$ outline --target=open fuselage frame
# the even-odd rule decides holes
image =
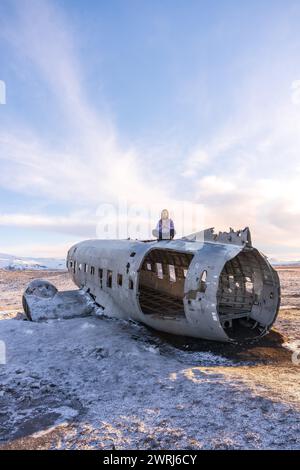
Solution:
[[[79,243],[70,248],[67,258],[67,267],[72,278],[76,285],[87,292],[96,303],[104,309],[106,315],[128,318],[144,323],[155,329],[169,333],[219,341],[246,340],[261,336],[268,332],[277,317],[280,301],[280,285],[277,273],[262,254],[252,246],[249,230],[216,234],[210,229],[196,235],[181,239],[144,242],[131,240],[88,240]]]

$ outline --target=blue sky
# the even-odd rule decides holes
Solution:
[[[201,205],[203,212],[202,228],[213,226],[219,229],[251,227],[254,244],[272,257],[283,259],[300,259],[300,157],[300,5],[298,1],[142,1],[24,0],[4,1],[0,5],[0,79],[6,84],[6,104],[0,104],[0,252],[32,256],[63,256],[68,246],[77,240],[96,236],[97,210],[102,203],[116,203],[120,200],[135,204],[173,207],[182,202]]]

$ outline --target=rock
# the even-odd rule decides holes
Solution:
[[[31,373],[30,375],[29,373],[29,377],[31,377],[33,379],[40,379],[40,376],[39,375],[35,373]]]
[[[34,384],[30,385],[30,388],[33,389],[40,389],[40,385],[36,383],[32,383]]]

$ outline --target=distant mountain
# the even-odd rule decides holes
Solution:
[[[17,257],[12,255],[0,253],[0,269],[13,270],[55,270],[66,269],[66,265],[65,260],[61,259],[49,258],[39,258]]]
[[[19,257],[12,255],[0,253],[0,269],[13,270],[61,270],[66,269],[66,263],[64,259],[48,258],[39,258]],[[300,266],[300,261],[281,261],[273,258],[269,258],[269,262],[274,266]]]
[[[300,266],[300,260],[296,261],[282,261],[275,259],[270,258],[269,261],[273,266]]]

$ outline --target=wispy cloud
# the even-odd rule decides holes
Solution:
[[[0,177],[1,184],[22,191],[27,191],[34,194],[43,194],[56,200],[79,201],[83,203],[95,203],[116,198],[121,196],[133,199],[137,197],[145,201],[151,196],[165,198],[164,191],[159,188],[159,175],[155,175],[156,179],[156,189],[154,193],[148,175],[143,174],[143,165],[141,157],[134,148],[124,148],[119,144],[117,132],[109,118],[100,110],[95,110],[90,104],[85,92],[83,73],[76,57],[73,37],[65,19],[53,4],[43,1],[27,0],[21,4],[16,2],[17,15],[14,23],[5,28],[4,36],[14,50],[27,58],[42,76],[62,110],[69,126],[71,138],[64,144],[63,148],[56,148],[41,140],[32,129],[26,129],[26,125],[18,131],[2,130],[0,136],[1,153],[0,157],[3,170]]]
[[[181,155],[176,146],[176,136],[172,135],[172,142],[163,142],[159,148],[156,143],[124,144],[112,117],[105,112],[106,107],[96,107],[88,90],[84,69],[77,54],[78,40],[68,18],[57,4],[39,0],[15,1],[15,15],[10,21],[1,23],[1,35],[16,56],[23,60],[34,73],[38,74],[61,113],[67,132],[62,144],[59,140],[50,141],[42,138],[38,131],[24,122],[12,127],[8,122],[0,131],[0,186],[37,197],[42,196],[59,205],[64,201],[71,209],[67,215],[27,214],[21,209],[15,213],[1,213],[0,220],[2,226],[39,229],[83,236],[93,236],[97,205],[102,202],[115,202],[121,199],[134,203],[172,207],[174,200],[187,199],[205,205],[205,225],[227,229],[229,225],[241,228],[247,224],[252,228],[256,245],[267,246],[267,240],[272,251],[279,253],[284,246],[296,252],[299,246],[300,214],[300,174],[299,159],[300,135],[299,76],[284,75],[279,58],[272,84],[268,81],[272,75],[259,52],[253,67],[256,73],[242,84],[236,83],[235,107],[228,112],[228,119],[207,135],[201,131],[198,142],[189,153]],[[286,60],[286,52],[283,48],[276,53]],[[195,83],[195,97],[200,95]]]
[[[79,237],[91,238],[96,237],[96,228],[97,222],[91,213],[87,213],[88,212],[84,211],[66,216],[50,216],[16,213],[4,214],[0,214],[0,226],[24,228],[32,228],[40,230],[45,230],[55,232],[63,233]]]
[[[71,246],[78,241],[76,238],[66,238],[66,241],[62,243],[43,243],[42,241],[37,243],[23,243],[21,242],[17,244],[9,243],[9,241],[6,243],[1,243],[1,252],[5,254],[23,257],[23,256],[28,257],[55,258],[66,259],[66,254]]]
[[[191,163],[187,160],[186,175],[190,177],[191,192],[195,195],[196,200],[204,204],[206,224],[215,226],[218,221],[218,227],[239,226],[246,224],[251,227],[256,245],[261,246],[272,255],[284,259],[291,257],[300,258],[300,185],[299,160],[300,138],[300,110],[296,98],[298,91],[295,81],[291,89],[293,94],[289,96],[289,84],[285,90],[276,90],[281,92],[280,101],[265,109],[259,102],[260,97],[258,93],[254,112],[243,101],[234,120],[214,135],[213,139],[205,144],[205,160],[191,171]],[[203,144],[194,153],[202,155]]]

